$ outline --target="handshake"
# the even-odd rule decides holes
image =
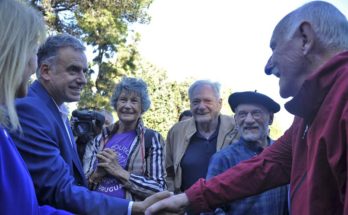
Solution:
[[[189,206],[189,202],[187,197],[185,193],[174,195],[171,192],[165,191],[151,195],[143,201],[141,202],[134,202],[132,208],[132,214],[135,215],[140,214],[144,214],[144,210],[145,211],[145,215],[164,214],[184,214],[185,210]]]

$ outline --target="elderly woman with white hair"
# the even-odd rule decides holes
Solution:
[[[146,83],[140,79],[128,77],[124,77],[117,85],[111,98],[111,103],[117,113],[118,121],[109,127],[106,127],[100,135],[96,137],[96,141],[90,141],[95,144],[94,147],[87,147],[87,149],[96,149],[93,151],[86,151],[84,158],[84,169],[91,189],[113,196],[133,200],[141,200],[155,193],[166,189],[165,179],[164,158],[163,149],[164,145],[164,141],[161,135],[157,132],[144,126],[142,119],[142,115],[149,109],[151,103],[149,97]]]

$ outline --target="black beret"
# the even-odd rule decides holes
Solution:
[[[263,106],[267,109],[272,113],[277,113],[280,109],[280,105],[273,100],[269,97],[263,94],[256,92],[248,91],[244,91],[246,92],[240,92],[234,93],[230,95],[228,101],[231,108],[233,112],[235,112],[235,108],[240,104],[258,104]]]

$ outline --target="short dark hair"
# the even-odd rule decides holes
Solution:
[[[68,34],[60,34],[52,36],[48,37],[46,41],[40,47],[37,54],[38,60],[38,65],[39,69],[40,67],[44,62],[47,63],[52,63],[56,56],[60,48],[70,47],[78,51],[84,52],[86,48],[85,47],[80,40]],[[37,76],[39,79],[40,75],[39,72],[37,72]]]

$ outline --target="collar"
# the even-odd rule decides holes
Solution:
[[[211,139],[217,136],[218,136],[219,131],[220,127],[220,113],[218,116],[218,123],[216,128],[214,132],[210,135],[208,139],[210,140]],[[197,128],[197,123],[195,122],[196,131],[194,135],[197,135],[199,137],[204,137],[202,138],[206,139],[199,131]]]
[[[69,114],[69,112],[67,106],[63,103],[62,105],[58,106],[54,100],[52,97],[52,99],[53,101],[62,117],[65,119],[67,119]]]
[[[256,153],[257,154],[261,153],[264,149],[264,148],[259,146],[253,141],[247,141],[242,137],[240,137],[240,141],[250,150]],[[271,137],[267,137],[267,146],[265,147],[271,146],[269,145],[273,144],[273,142],[270,138]]]
[[[119,128],[119,121],[117,121],[117,122],[112,125],[111,125],[108,127],[103,128],[102,132],[102,136],[105,138],[109,137],[111,135],[115,134]],[[135,129],[138,136],[140,135],[140,134],[145,132],[145,128],[144,124],[142,120],[142,118],[139,118]]]
[[[329,91],[335,83],[339,74],[346,71],[348,60],[348,51],[340,53],[333,57],[316,71],[311,74],[305,81],[302,86],[297,95],[291,100],[285,104],[285,107],[290,113],[305,119],[308,123],[312,122],[322,103]]]

